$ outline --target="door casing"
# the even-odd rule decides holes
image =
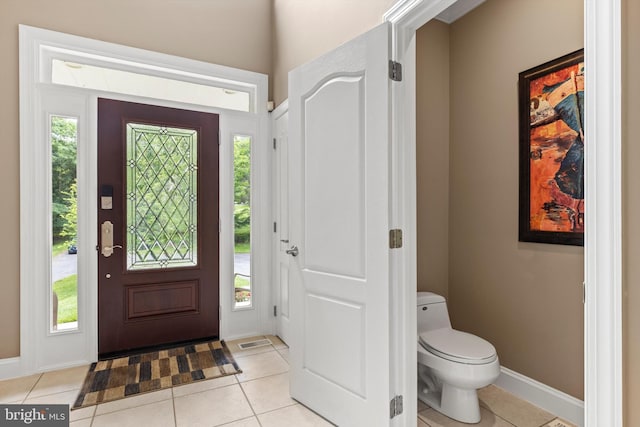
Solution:
[[[274,303],[274,313],[276,317],[276,333],[284,342],[288,342],[290,326],[289,317],[289,297],[288,272],[290,257],[284,251],[289,248],[289,226],[288,203],[289,197],[288,178],[289,174],[287,162],[288,156],[288,101],[285,101],[272,112],[272,136],[274,141],[273,168],[273,196],[274,239],[272,249],[274,256],[274,264],[272,270],[273,281],[274,285],[272,291]]]
[[[598,144],[587,144],[585,151],[586,224],[585,229],[585,348],[585,405],[584,418],[586,427],[608,426],[621,427],[623,410],[622,291],[622,206],[621,127],[622,123],[621,90],[622,73],[621,50],[621,0],[584,0],[585,68],[592,71],[585,87],[585,135]],[[392,192],[398,196],[393,202],[392,219],[409,237],[416,236],[415,107],[416,62],[415,33],[419,28],[454,4],[457,0],[399,0],[385,15],[384,19],[393,24],[392,59],[401,63],[405,70],[402,84],[392,87],[393,132]],[[396,377],[397,393],[404,394],[405,412],[410,419],[398,420],[394,425],[410,425],[415,422],[416,406],[416,321],[415,317],[417,268],[415,239],[406,238],[404,250],[394,253],[398,256],[392,261],[397,267],[390,280],[405,284],[392,293],[392,336],[396,343],[391,365]]]
[[[49,240],[46,193],[48,150],[41,144],[48,131],[44,127],[43,104],[59,98],[76,104],[83,120],[79,127],[80,138],[78,168],[79,181],[78,210],[86,213],[79,216],[79,248],[95,248],[98,242],[94,226],[97,222],[96,140],[97,96],[219,114],[222,144],[220,185],[233,189],[232,150],[227,149],[233,134],[250,135],[255,142],[252,153],[256,166],[252,173],[254,206],[261,206],[252,218],[255,286],[268,288],[270,229],[270,169],[268,145],[267,79],[266,75],[113,44],[26,26],[20,26],[21,168],[21,331],[20,356],[0,364],[0,379],[91,363],[97,359],[97,265],[95,256],[87,256],[94,251],[85,251],[85,256],[78,266],[80,274],[87,278],[85,286],[79,290],[79,299],[84,315],[78,331],[52,334],[48,332],[47,317],[49,302],[38,283],[47,283],[50,272]],[[252,112],[240,112],[156,99],[145,98],[56,85],[51,83],[50,60],[60,55],[64,60],[82,63],[97,57],[107,63],[126,58],[131,69],[143,74],[149,72],[145,64],[152,62],[156,75],[160,68],[167,78],[182,79],[186,70],[191,72],[190,79],[197,75],[204,76],[202,82],[214,80],[236,85],[240,89],[251,92]],[[240,334],[261,334],[272,333],[275,323],[267,308],[270,303],[267,290],[256,293],[257,306],[243,312],[251,327],[241,332],[234,331],[227,317],[232,313],[233,287],[233,252],[221,253],[221,284],[229,274],[229,288],[221,286],[222,316],[220,335],[228,339]],[[233,235],[228,228],[233,226],[233,199],[221,197],[221,243]],[[38,355],[51,353],[60,356],[46,360]],[[67,345],[72,336],[74,347]],[[139,63],[132,62],[132,58],[139,59]],[[233,248],[232,240],[228,247]]]

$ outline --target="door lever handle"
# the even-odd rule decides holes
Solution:
[[[104,221],[101,226],[101,238],[102,250],[101,252],[104,257],[110,257],[113,253],[114,248],[124,248],[120,245],[113,245],[113,223],[110,221]]]
[[[293,245],[290,249],[288,249],[285,251],[286,253],[295,257],[299,254],[299,250],[297,246]]]

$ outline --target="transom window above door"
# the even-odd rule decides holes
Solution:
[[[162,77],[122,70],[105,66],[98,66],[53,58],[51,64],[51,83],[101,91],[154,98],[246,112],[251,111],[251,97],[249,92],[225,87]]]

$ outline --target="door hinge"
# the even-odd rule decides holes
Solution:
[[[277,307],[275,304],[273,307],[273,316],[276,317],[277,317]]]
[[[401,396],[396,396],[390,400],[390,419],[393,419],[394,417],[399,415],[403,413],[403,396],[399,395]]]
[[[276,233],[277,231],[277,222],[274,222],[273,225],[273,232]]]
[[[218,131],[218,144],[220,147],[221,143],[221,133],[219,129]]]
[[[583,291],[582,296],[582,300],[583,306],[586,302],[586,282],[583,281],[582,284],[582,289]]]
[[[389,233],[389,246],[391,249],[402,248],[403,244],[403,240],[402,231],[401,229],[392,229]]]
[[[403,65],[398,62],[391,60],[389,60],[389,76],[391,80],[396,81],[402,81],[402,66]]]
[[[276,138],[273,138],[273,149],[276,150],[277,142],[276,143]]]

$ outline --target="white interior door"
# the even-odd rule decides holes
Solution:
[[[289,245],[294,252],[290,260],[290,299],[291,396],[339,426],[380,426],[389,424],[390,377],[389,370],[389,177],[390,121],[388,64],[389,56],[389,24],[383,24],[320,58],[289,72],[290,233]]]
[[[289,270],[290,256],[285,252],[289,247],[289,173],[288,150],[288,104],[285,100],[273,113],[273,127],[275,158],[275,164],[274,171],[276,216],[275,233],[276,240],[275,244],[277,257],[275,274],[276,328],[277,335],[287,344],[290,340],[289,279]]]

